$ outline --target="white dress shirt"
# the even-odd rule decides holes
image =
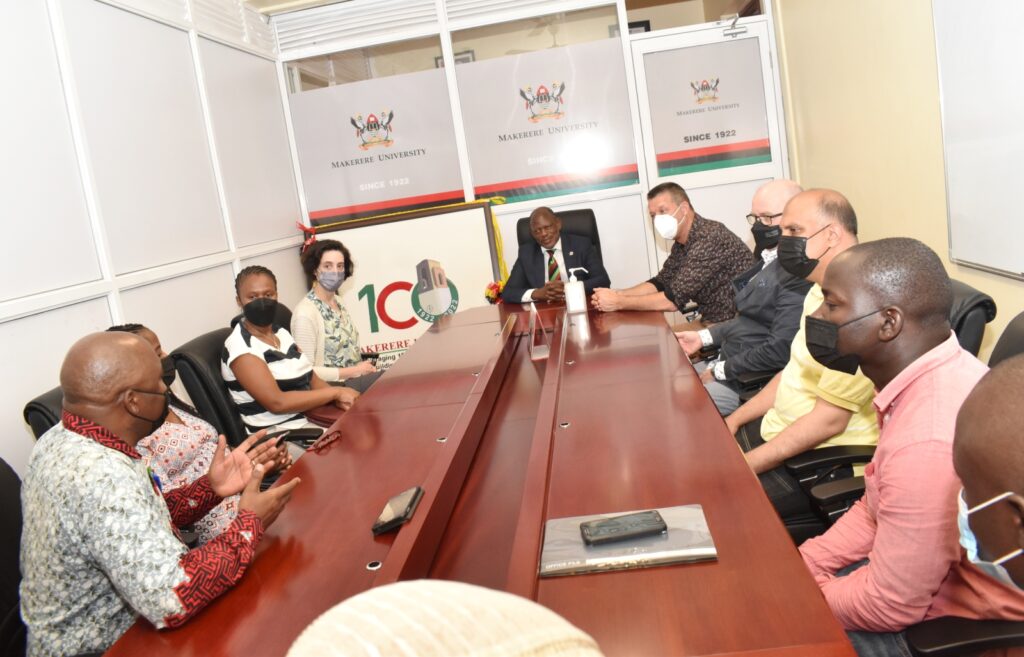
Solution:
[[[564,282],[568,282],[568,275],[561,247],[560,237],[553,247],[555,259],[558,265],[558,271],[560,279]],[[532,288],[525,291],[521,301],[523,303],[529,303],[533,301],[532,294],[536,288]],[[538,245],[541,251],[545,270],[545,278],[547,274],[548,249]]]

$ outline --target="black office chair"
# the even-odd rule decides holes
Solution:
[[[0,498],[4,502],[0,506],[0,654],[15,657],[23,657],[26,649],[26,629],[20,615],[20,600],[19,587],[21,579],[20,566],[20,543],[22,528],[22,518],[20,496],[21,483],[17,475],[7,463],[0,458]]]
[[[555,212],[562,223],[563,232],[588,238],[595,246],[600,256],[601,253],[600,239],[595,215],[592,209],[578,209]],[[517,226],[517,242],[520,246],[528,244],[532,241],[529,224],[529,217],[518,219]]]
[[[991,297],[960,281],[951,279],[953,291],[953,304],[950,316],[950,323],[962,347],[973,355],[977,356],[983,339],[986,324],[990,322],[996,317],[997,309],[994,301]]]
[[[30,426],[36,439],[40,438],[43,434],[59,422],[62,414],[62,403],[63,397],[61,388],[58,386],[32,399],[25,407],[23,411],[23,417]]]
[[[221,328],[202,335],[175,349],[171,354],[180,378],[199,415],[214,425],[218,432],[223,433],[230,445],[237,446],[246,438],[247,434],[240,415],[234,405],[221,374],[221,364],[225,341],[230,332],[231,328]]]
[[[989,359],[989,367],[994,367],[1003,360],[1024,352],[1024,311],[1011,320],[995,344]]]

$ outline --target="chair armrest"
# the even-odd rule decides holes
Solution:
[[[869,462],[874,454],[875,446],[868,446],[853,445],[849,446],[833,446],[810,450],[786,460],[785,465],[789,473],[798,478],[802,475],[808,475],[820,470],[836,466],[860,464]]]
[[[1005,648],[1024,645],[1024,622],[976,620],[954,617],[941,617],[912,626],[906,630],[907,641],[915,655],[926,657],[953,657],[966,654],[973,654],[997,648]]]
[[[816,485],[810,491],[811,499],[820,507],[833,507],[840,504],[851,503],[863,496],[865,485],[863,476],[857,476],[840,479]]]
[[[764,387],[775,376],[776,372],[747,372],[737,375],[735,378],[740,387],[745,390]]]

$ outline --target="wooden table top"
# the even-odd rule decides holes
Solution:
[[[459,313],[434,325],[332,428],[342,435],[323,449],[305,454],[283,478],[303,477],[288,507],[267,531],[256,558],[239,584],[179,629],[159,632],[139,620],[107,655],[283,655],[297,635],[320,614],[347,597],[389,581],[427,576],[462,581],[528,595],[594,636],[607,655],[717,655],[853,657],[854,652],[667,325],[662,313],[623,313],[565,317],[559,307],[543,308],[544,323],[554,329],[551,360],[531,362],[527,348],[523,307],[503,304]],[[713,562],[543,579],[536,577],[539,541],[546,518],[702,503],[720,557]],[[413,485],[424,485],[425,495],[414,518],[397,533],[374,538],[369,529],[388,497]],[[370,561],[382,561],[381,570],[366,570]]]

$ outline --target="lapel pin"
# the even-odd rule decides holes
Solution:
[[[575,255],[574,254],[574,252],[570,251],[568,255],[571,256]]]

